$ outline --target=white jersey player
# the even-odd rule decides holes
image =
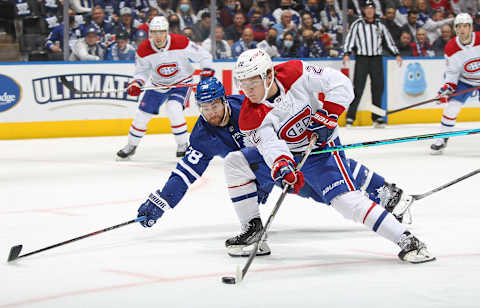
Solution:
[[[360,192],[355,186],[352,173],[347,167],[344,151],[309,156],[301,172],[295,169],[308,145],[311,136],[314,132],[319,137],[315,148],[327,148],[340,145],[338,134],[337,120],[354,98],[353,88],[349,79],[340,72],[331,68],[312,65],[299,60],[292,60],[274,67],[270,58],[262,49],[253,49],[244,52],[239,56],[234,69],[234,78],[247,97],[243,103],[239,118],[240,129],[248,134],[271,170],[272,178],[283,185],[289,185],[291,192],[298,193],[302,187],[307,188],[310,197],[316,201],[329,204],[346,218],[362,223],[385,238],[399,245],[401,249],[399,256],[401,260],[416,263],[428,262],[435,259],[427,250],[425,245],[409,232],[393,215]]]
[[[173,85],[192,84],[194,69],[189,60],[199,62],[202,69],[200,74],[202,78],[210,77],[214,74],[211,55],[205,50],[189,40],[186,36],[168,33],[169,24],[166,18],[161,15],[153,18],[149,25],[149,39],[140,44],[137,50],[134,76],[127,89],[130,96],[140,96],[143,86],[158,86],[159,90],[147,90],[141,100],[136,114],[129,131],[128,144],[117,153],[118,159],[125,159],[134,154],[141,139],[146,133],[147,125],[153,116],[159,113],[159,109],[165,102],[167,115],[170,121],[172,131],[177,144],[177,157],[183,157],[187,148],[188,139],[187,126],[183,111],[187,104],[191,93],[191,87],[168,87]]]
[[[466,13],[462,13],[457,15],[454,21],[454,25],[457,36],[451,39],[444,48],[447,67],[446,68],[444,84],[438,93],[440,98],[440,103],[446,103],[441,120],[441,132],[450,131],[456,123],[457,116],[467,99],[475,93],[474,88],[480,86],[480,32],[473,32],[472,19],[470,15]],[[448,138],[439,139],[431,145],[432,154],[441,154],[446,146]],[[449,100],[448,96],[462,91],[467,93],[456,95]],[[472,89],[472,91],[467,90]]]

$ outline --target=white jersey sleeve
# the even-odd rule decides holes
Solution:
[[[88,50],[88,46],[84,39],[78,39],[73,48],[72,53],[73,57],[70,57],[74,60],[86,61],[93,60],[100,60],[99,56],[89,54]]]
[[[278,138],[274,128],[273,118],[267,117],[260,127],[258,129],[252,130],[247,133],[250,139],[250,141],[256,145],[260,153],[263,157],[267,165],[268,165],[271,169],[276,160],[282,157],[287,157],[293,161],[293,157],[288,146],[284,140]]]
[[[446,60],[445,82],[446,83],[452,85],[454,85],[454,89],[455,88],[458,82],[461,73],[462,67],[462,63],[458,60],[461,60],[457,57],[450,57],[446,54],[445,56]]]
[[[209,51],[202,47],[191,41],[190,40],[185,50],[187,57],[196,62],[200,64],[201,68],[209,68],[213,69],[213,58]]]
[[[139,79],[146,83],[149,79],[152,69],[151,64],[148,60],[136,54],[135,64],[135,68],[134,79]]]
[[[304,82],[306,89],[312,89],[313,91],[320,90],[319,94],[323,92],[323,97],[322,101],[324,102],[323,106],[329,113],[333,112],[339,116],[350,104],[354,98],[354,93],[352,84],[349,78],[339,71],[328,67],[321,68],[317,66],[310,65],[306,65],[304,69],[304,75],[307,77]],[[337,112],[335,112],[326,106],[325,102],[329,102],[338,105]]]

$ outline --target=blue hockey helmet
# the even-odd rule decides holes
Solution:
[[[225,89],[221,82],[217,80],[214,76],[203,80],[198,83],[195,98],[198,105],[206,103],[211,102],[219,98],[225,99]]]
[[[228,122],[230,118],[230,108],[225,95],[225,89],[221,82],[214,77],[210,77],[201,81],[197,85],[197,89],[195,97],[196,102],[199,107],[202,116],[209,124],[216,126],[225,126]],[[219,104],[223,104],[223,108],[222,108]],[[220,98],[221,103],[219,101]]]

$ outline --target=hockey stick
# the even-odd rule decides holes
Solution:
[[[318,154],[330,152],[341,151],[349,149],[360,148],[374,146],[389,144],[423,140],[439,138],[445,138],[455,136],[468,135],[480,133],[480,129],[472,129],[468,130],[454,131],[449,132],[429,134],[395,138],[356,143],[344,145],[337,146],[322,150],[318,151],[312,152],[312,154]]]
[[[265,241],[266,234],[269,227],[270,226],[290,187],[290,185],[285,185],[282,192],[271,213],[263,229],[260,234],[259,239],[255,243],[254,248],[250,252],[248,259],[245,265],[241,271],[239,267],[237,267],[236,277],[222,277],[222,282],[229,284],[235,284],[241,282],[244,278],[247,273],[249,268],[253,261],[256,256],[258,250],[261,243]],[[308,147],[306,150],[304,155],[297,167],[296,170],[300,170],[303,166],[310,154],[312,149],[316,142],[318,137],[316,134],[313,134]]]
[[[61,83],[74,94],[93,94],[93,95],[97,94],[99,95],[109,93],[121,93],[125,92],[128,88],[118,89],[107,90],[87,91],[83,91],[75,88],[72,82],[67,80],[65,76],[60,76]],[[174,85],[154,86],[140,88],[142,91],[149,90],[170,89],[174,88],[195,87],[198,85],[196,84],[178,84]]]
[[[436,101],[441,100],[439,99],[441,98],[438,97],[431,99],[407,106],[401,108],[388,111],[382,109],[378,107],[373,105],[369,106],[369,110],[374,113],[380,116],[384,116],[401,111],[419,106]],[[475,87],[458,92],[454,93],[448,97],[449,99],[456,96],[480,89],[480,86]]]
[[[135,219],[116,225],[97,231],[78,237],[59,243],[31,252],[21,255],[19,255],[24,245],[18,245],[11,247],[7,262],[11,262],[19,259],[25,257],[45,251],[54,248],[80,240],[85,238],[103,233],[114,229],[128,225],[134,223],[144,221],[146,218],[146,216],[142,216]]]
[[[432,194],[442,190],[457,183],[474,175],[480,173],[480,169],[477,169],[463,176],[449,182],[422,194],[413,195],[409,195],[410,198],[411,196],[411,201],[405,203],[404,202],[402,207],[396,207],[393,211],[395,215],[404,215],[404,214],[410,207],[413,202],[424,198]]]
[[[432,194],[442,190],[457,183],[470,177],[476,174],[480,173],[480,169],[477,169],[463,176],[449,182],[436,188],[422,194],[412,195],[411,195],[414,200],[419,200],[424,198]]]

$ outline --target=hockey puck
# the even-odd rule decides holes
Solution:
[[[236,279],[233,277],[222,277],[222,282],[226,284],[234,284],[236,283]]]

